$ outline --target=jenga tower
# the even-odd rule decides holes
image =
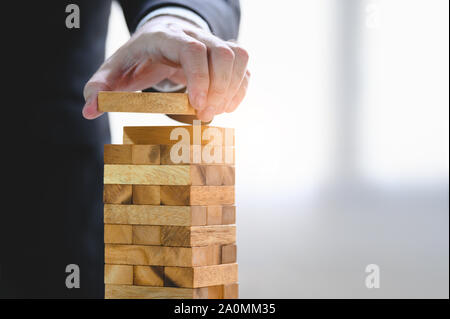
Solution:
[[[235,195],[234,190],[235,177],[234,158],[234,133],[232,129],[202,126],[124,127],[123,145],[105,145],[104,154],[105,292],[105,298],[143,298],[147,299],[174,298],[230,299],[238,297],[238,267],[236,261]],[[126,93],[126,100],[118,92],[107,97],[122,97],[119,102],[111,102],[116,112],[123,104],[123,111],[129,111],[128,104],[149,111],[142,106],[142,98],[158,98],[158,113],[164,108],[164,95],[174,102],[172,94],[148,95],[152,93]],[[108,112],[107,104],[99,98],[99,108]],[[212,139],[202,139],[211,131],[215,134]],[[181,139],[187,135],[189,139],[183,143]],[[187,114],[177,109],[176,114]],[[180,139],[172,139],[178,135]]]

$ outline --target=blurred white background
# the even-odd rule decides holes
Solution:
[[[240,42],[250,51],[252,79],[247,97],[236,113],[218,116],[212,125],[236,128],[237,172],[236,186],[240,293],[241,298],[449,298],[449,292],[449,39],[449,2],[444,0],[295,0],[261,1],[241,0],[242,16]],[[163,115],[110,114],[113,143],[121,143],[122,127],[128,125],[178,125]],[[107,47],[107,57],[129,38],[120,7],[114,2],[111,14]],[[380,266],[380,289],[368,289],[365,285],[365,266],[373,263]]]

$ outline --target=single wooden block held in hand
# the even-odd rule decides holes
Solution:
[[[105,264],[104,275],[104,284],[112,284],[129,285],[133,284],[133,266],[127,265],[115,265]]]
[[[160,93],[138,92],[99,92],[98,97],[98,108],[100,112],[126,112],[149,113],[177,114],[188,115],[195,115],[195,110],[189,103],[188,95],[184,93]]]
[[[104,186],[103,199],[104,203],[117,204],[131,204],[132,198],[132,185],[105,184]]]
[[[218,265],[198,267],[164,267],[164,286],[177,287],[193,288],[227,284],[237,282],[238,278],[238,264],[227,264],[225,265]]]

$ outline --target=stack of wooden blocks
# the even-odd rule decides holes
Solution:
[[[196,146],[194,126],[183,126],[190,134],[188,163],[175,163],[172,156],[178,141],[170,138],[171,133],[176,127],[125,127],[122,145],[104,145],[104,185],[105,298],[176,298],[229,299],[238,297],[238,267],[236,261],[236,247],[235,204],[234,132],[230,129],[216,128],[223,136],[233,134],[231,142],[224,138],[209,149],[221,153],[221,161],[207,164],[203,158],[198,162],[195,152],[203,153],[209,142],[202,139]],[[232,163],[225,161],[225,154],[232,152]],[[201,126],[199,131],[204,132],[209,126]]]

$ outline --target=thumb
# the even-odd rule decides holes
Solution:
[[[89,81],[85,86],[84,91],[85,104],[82,111],[82,114],[84,118],[92,120],[102,115],[103,113],[98,111],[98,102],[97,98],[98,96],[98,92],[103,91],[111,91],[110,87],[104,83],[98,82],[93,82]]]

